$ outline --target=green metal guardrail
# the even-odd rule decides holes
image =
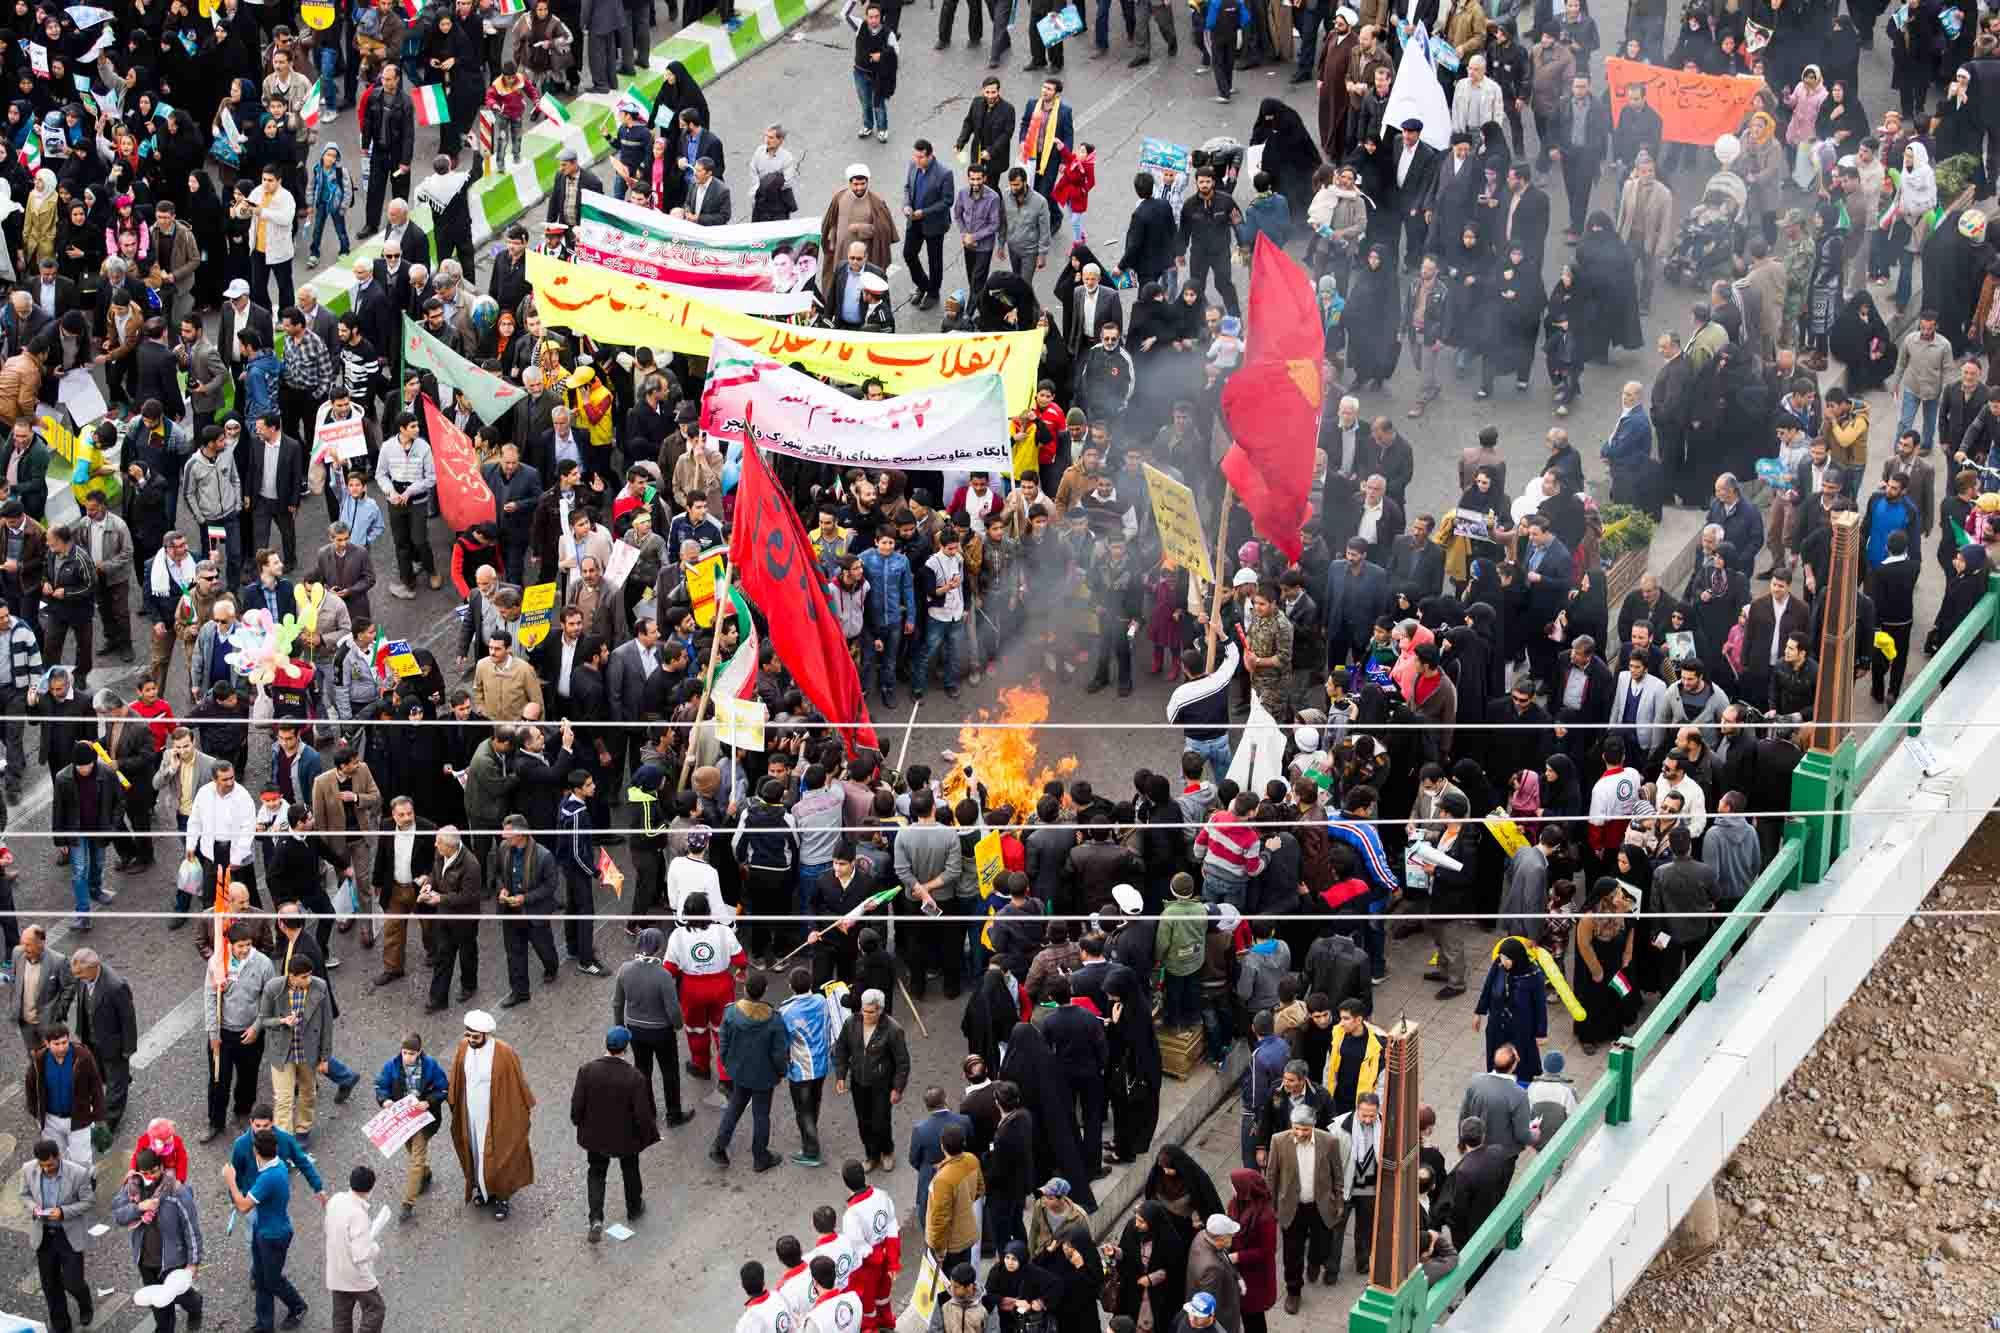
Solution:
[[[1742,898],[1737,914],[1725,920],[1638,1030],[1612,1047],[1607,1072],[1591,1087],[1555,1138],[1541,1148],[1500,1205],[1473,1236],[1460,1245],[1457,1267],[1434,1287],[1419,1268],[1398,1290],[1369,1287],[1349,1312],[1348,1333],[1423,1333],[1443,1321],[1457,1296],[1498,1249],[1520,1247],[1526,1213],[1572,1155],[1600,1125],[1615,1126],[1630,1122],[1634,1086],[1641,1063],[1665,1041],[1675,1024],[1695,1003],[1715,998],[1719,970],[1751,928],[1755,918],[1775,897],[1821,881],[1828,866],[1846,848],[1847,810],[1860,786],[1918,726],[1921,715],[1965,657],[1983,642],[2000,641],[2000,573],[1990,579],[1987,593],[1906,689],[1865,745],[1849,737],[1832,755],[1809,753],[1794,773],[1792,807],[1821,813],[1788,819],[1780,850]]]

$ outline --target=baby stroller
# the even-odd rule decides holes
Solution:
[[[1662,270],[1666,281],[1677,285],[1704,286],[1715,279],[1736,276],[1736,259],[1743,245],[1748,190],[1745,181],[1731,169],[1741,150],[1735,135],[1724,135],[1714,147],[1721,169],[1707,180],[1702,199],[1685,218]]]

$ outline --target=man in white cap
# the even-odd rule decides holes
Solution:
[[[1202,1230],[1195,1235],[1189,1248],[1186,1271],[1186,1286],[1191,1303],[1205,1296],[1211,1302],[1216,1325],[1227,1333],[1242,1333],[1241,1294],[1240,1276],[1229,1252],[1240,1226],[1224,1212],[1207,1217]]]
[[[863,307],[860,323],[862,329],[872,332],[895,333],[893,305],[888,300],[889,284],[885,275],[867,271],[859,278]]]
[[[851,242],[862,242],[864,262],[885,276],[899,236],[892,213],[884,200],[870,189],[871,172],[867,164],[856,162],[846,168],[847,187],[833,195],[823,216],[821,230],[822,256],[846,256]],[[831,309],[835,283],[840,266],[830,266],[827,272],[827,291]]]
[[[847,241],[842,252],[843,261],[829,270],[829,285],[825,308],[837,327],[847,329],[860,329],[869,321],[871,308],[869,289],[877,283],[883,284],[879,290],[886,290],[886,274],[869,260],[870,248],[864,240]]]
[[[496,1220],[507,1219],[511,1194],[534,1182],[534,1164],[530,1142],[531,1117],[536,1103],[514,1048],[493,1036],[497,1023],[487,1011],[476,1010],[466,1013],[463,1036],[452,1060],[449,1085],[453,1143],[465,1178],[465,1198],[479,1206],[492,1206]]]

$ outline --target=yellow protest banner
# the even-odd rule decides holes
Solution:
[[[1207,546],[1191,489],[1150,465],[1142,465],[1162,543],[1163,554],[1177,565],[1206,581],[1213,581]]]
[[[717,602],[716,598],[717,580],[726,560],[726,551],[718,550],[703,555],[699,562],[688,567],[686,584],[692,610],[698,625],[704,628],[712,628],[715,622]]]
[[[521,651],[531,651],[546,637],[553,623],[558,586],[554,581],[526,587],[522,595],[522,613],[518,635]]]
[[[544,323],[609,343],[647,346],[707,357],[717,334],[788,364],[798,362],[809,372],[856,383],[875,377],[893,395],[951,383],[986,372],[1002,376],[1009,414],[1032,411],[1043,336],[1036,328],[1022,332],[912,335],[877,334],[810,328],[742,314],[698,299],[675,287],[529,252],[527,272]]]

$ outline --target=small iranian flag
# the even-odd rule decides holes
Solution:
[[[526,11],[527,5],[527,0],[498,0],[497,9],[500,14],[518,14]]]
[[[415,21],[421,11],[421,6],[417,0],[399,0],[407,21]]]
[[[550,120],[559,125],[568,125],[571,120],[570,114],[552,94],[544,92],[536,104],[536,109]]]
[[[1633,986],[1622,970],[1615,973],[1609,982],[1611,990],[1621,999],[1629,997],[1633,992]]]
[[[314,80],[301,106],[300,113],[301,119],[307,127],[317,127],[320,123],[322,107],[321,88],[320,81]]]
[[[39,167],[43,159],[43,154],[38,135],[31,134],[19,154],[23,166],[32,171]]]
[[[754,621],[744,600],[732,583],[726,589],[729,604],[733,606],[740,637],[739,646],[728,659],[719,664],[712,686],[719,698],[748,699],[754,697],[760,647]]]
[[[415,87],[412,91],[416,121],[420,126],[433,127],[445,123],[449,118],[445,91],[442,83]]]

